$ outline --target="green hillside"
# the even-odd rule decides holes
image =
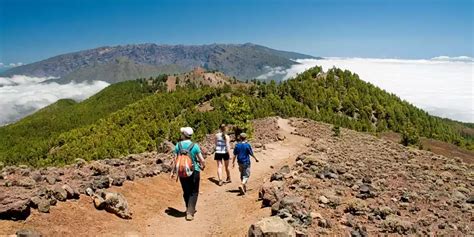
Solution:
[[[120,109],[129,104],[152,94],[155,88],[139,81],[128,81],[111,85],[95,95],[80,103],[70,99],[62,99],[13,124],[4,127],[0,127],[0,161],[6,161],[7,164],[22,163],[35,163],[31,159],[38,157],[45,157],[49,148],[49,141],[62,133],[72,129],[93,123],[115,111]]]
[[[221,122],[236,124],[246,128],[250,119],[277,115],[283,117],[301,117],[326,122],[360,131],[371,132],[393,131],[405,134],[411,139],[421,136],[449,142],[469,149],[473,149],[473,134],[467,132],[472,124],[464,124],[432,116],[395,96],[359,79],[357,75],[345,70],[331,69],[324,73],[320,67],[315,67],[299,75],[295,78],[279,84],[273,83],[256,83],[241,87],[227,86],[220,88],[188,86],[169,93],[164,90],[139,100],[120,109],[115,112],[88,120],[88,116],[94,117],[97,111],[94,100],[88,100],[91,104],[83,109],[77,116],[84,116],[80,120],[90,122],[69,130],[65,129],[44,140],[48,144],[31,142],[26,147],[15,144],[9,144],[13,149],[6,149],[3,142],[0,160],[8,164],[16,164],[23,163],[38,166],[68,164],[76,158],[83,158],[88,160],[109,158],[156,149],[163,140],[177,141],[179,135],[178,128],[184,125],[193,126],[196,131],[195,138],[199,139],[216,129]],[[196,106],[205,101],[210,101],[214,110],[201,112]],[[77,106],[69,100],[70,105],[58,106],[62,111]],[[15,124],[8,128],[15,134]],[[141,85],[136,82],[128,82],[132,85]],[[118,92],[111,94],[126,96]]]

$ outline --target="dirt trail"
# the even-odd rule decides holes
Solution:
[[[237,167],[231,170],[233,183],[218,187],[212,180],[216,175],[216,165],[212,157],[208,157],[207,162],[208,167],[201,175],[201,188],[194,222],[187,222],[181,213],[184,209],[180,184],[170,179],[167,174],[126,183],[121,187],[115,187],[111,189],[121,192],[127,199],[133,214],[133,220],[123,220],[109,213],[95,210],[89,198],[84,196],[77,202],[67,202],[58,204],[58,207],[53,207],[50,214],[42,214],[35,211],[25,222],[0,222],[0,234],[13,234],[19,228],[33,228],[49,236],[53,235],[118,236],[245,236],[250,225],[262,218],[270,215],[270,208],[261,208],[261,204],[257,201],[259,188],[265,179],[269,179],[270,175],[283,165],[294,161],[294,157],[305,150],[310,139],[290,134],[294,128],[289,125],[289,120],[279,119],[280,133],[287,137],[284,141],[267,144],[266,149],[255,154],[261,161],[252,163],[252,171],[247,195],[240,196],[238,190],[239,176]]]

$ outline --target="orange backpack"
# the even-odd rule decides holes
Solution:
[[[180,141],[178,144],[178,152],[176,160],[176,171],[178,175],[178,177],[185,178],[189,177],[193,174],[194,170],[194,163],[191,156],[191,151],[194,147],[194,143],[191,143],[187,149],[183,149]]]

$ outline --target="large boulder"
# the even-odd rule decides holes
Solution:
[[[295,229],[285,221],[278,217],[274,216],[268,217],[263,219],[256,223],[251,225],[248,232],[249,237],[296,237]]]
[[[78,191],[77,190],[70,187],[70,186],[66,184],[61,186],[62,189],[66,190],[68,200],[69,199],[78,199],[80,195]]]
[[[292,196],[285,196],[280,200],[272,205],[272,215],[278,216],[285,219],[290,219],[294,225],[303,226],[308,226],[311,222],[311,217],[309,211],[309,207],[302,197]]]
[[[54,198],[59,201],[66,201],[68,197],[68,192],[62,187],[58,185],[57,185],[52,188]]]
[[[271,206],[284,196],[283,189],[284,184],[283,181],[274,181],[272,182],[267,182],[263,184],[261,188],[259,193],[259,197],[262,201],[262,205],[263,207],[267,207]]]
[[[90,187],[94,190],[109,188],[110,186],[110,181],[108,176],[98,176],[100,177],[95,177],[93,181],[92,182],[92,187]]]
[[[27,200],[3,200],[0,206],[0,219],[5,220],[25,220],[30,214],[30,201],[29,199]]]
[[[131,219],[131,213],[128,206],[128,203],[125,198],[122,194],[113,192],[109,192],[102,190],[98,190],[94,195],[93,201],[96,208],[100,210],[104,209],[108,212],[112,213],[124,219]]]
[[[96,161],[90,164],[90,168],[93,172],[93,175],[97,176],[100,175],[105,175],[109,174],[110,169],[108,168],[110,167],[98,161]]]

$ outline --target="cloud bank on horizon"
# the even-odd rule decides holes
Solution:
[[[0,62],[0,68],[10,68],[25,65],[21,62],[15,63],[4,63]]]
[[[78,83],[72,82],[68,84],[60,84],[53,82],[43,82],[53,78],[45,78],[22,76],[17,75],[10,77],[0,77],[0,126],[13,122],[26,116],[46,106],[55,102],[60,99],[68,98],[80,101],[85,99],[96,93],[109,85],[107,82],[99,81],[95,81],[91,83]]]
[[[322,60],[310,59],[300,59],[294,60],[299,63],[287,69],[277,68],[273,68],[266,73],[258,77],[258,79],[265,79],[276,75],[281,76],[284,80],[293,77],[311,67],[317,66],[322,66],[324,70],[334,67],[349,70],[358,74],[360,78],[398,96],[434,115],[466,122],[474,122],[474,58],[465,56],[455,57],[441,56],[426,60],[387,59],[367,58],[326,58]]]

